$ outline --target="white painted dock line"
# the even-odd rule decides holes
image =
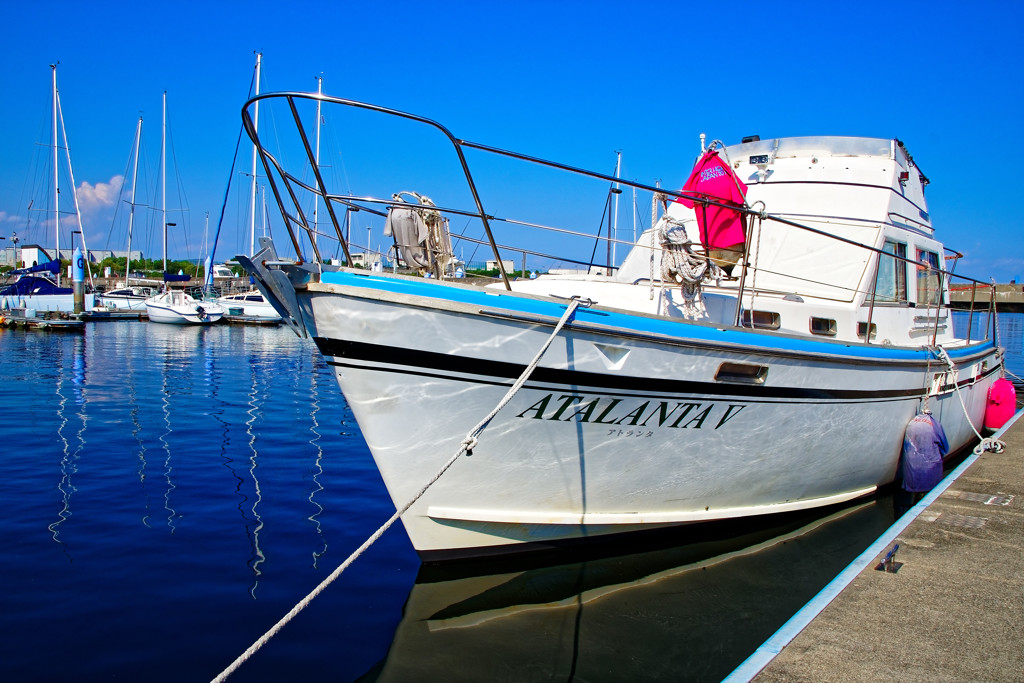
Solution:
[[[878,556],[926,509],[980,457],[972,453],[963,462],[851,563],[725,679],[726,683],[746,683],[755,677],[848,586],[864,570],[873,564]],[[998,439],[1020,418],[1024,411],[1019,411],[992,437]]]

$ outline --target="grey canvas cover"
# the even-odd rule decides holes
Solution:
[[[414,209],[394,206],[389,211],[386,221],[384,235],[393,236],[403,259],[408,266],[415,268],[428,268],[430,264],[429,255],[426,248],[428,229],[422,217]]]

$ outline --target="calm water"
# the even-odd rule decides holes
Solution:
[[[210,680],[341,563],[394,509],[336,384],[312,345],[284,328],[223,326],[186,328],[137,322],[90,324],[82,335],[0,329],[0,580],[0,680]],[[493,562],[452,571],[421,566],[403,530],[397,525],[231,678],[238,681],[319,680],[720,680],[894,521],[899,502],[881,495],[858,505],[782,520],[772,528],[731,528],[711,540],[632,549],[629,554],[536,568]],[[1024,375],[1021,335],[1023,315],[1003,315],[1001,333],[1013,373]]]

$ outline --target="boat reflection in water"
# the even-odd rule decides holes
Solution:
[[[893,496],[881,495],[863,503],[777,519],[775,525],[751,531],[750,521],[710,530],[705,539],[675,547],[648,545],[643,551],[564,564],[511,570],[508,560],[450,567],[423,565],[410,594],[387,657],[361,679],[366,681],[481,680],[722,680],[896,520]]]

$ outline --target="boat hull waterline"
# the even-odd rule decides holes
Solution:
[[[600,309],[581,309],[569,329],[562,332],[524,387],[485,429],[471,455],[458,461],[402,518],[411,539],[424,560],[487,554],[641,529],[818,507],[866,495],[896,479],[905,426],[918,412],[939,365],[929,352],[781,337],[741,330],[725,335],[713,328]],[[396,506],[403,506],[457,449],[468,431],[499,401],[545,340],[566,305],[517,295],[396,281],[401,292],[387,293],[386,277],[324,272],[322,280],[340,284],[311,284],[297,293],[303,322],[335,373]],[[988,388],[999,375],[995,347],[988,343],[950,352],[958,367],[957,382],[974,425],[981,425]],[[955,449],[966,445],[974,434],[951,384],[928,399]],[[759,385],[721,377],[722,364],[764,367],[772,382]]]
[[[187,325],[202,325],[215,323],[223,317],[225,310],[215,303],[209,302],[200,302],[177,290],[156,295],[146,300],[146,310],[149,321],[157,323]]]

